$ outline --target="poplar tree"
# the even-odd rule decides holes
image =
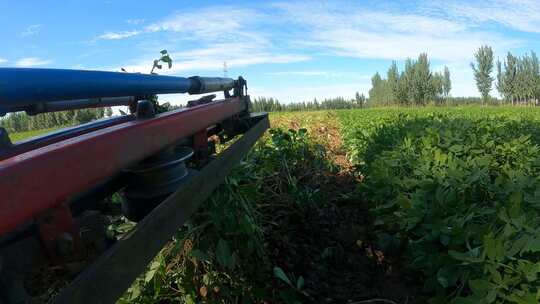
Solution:
[[[503,93],[508,101],[509,99],[513,105],[515,101],[517,94],[517,63],[518,59],[509,52],[508,52],[506,61],[504,65],[503,88]]]
[[[482,96],[483,104],[486,104],[489,100],[489,94],[491,90],[493,79],[491,75],[493,68],[493,52],[491,47],[487,46],[481,46],[475,54],[476,64],[471,63],[472,70],[473,69],[477,87]]]
[[[405,62],[405,69],[400,74],[396,62],[393,61],[387,72],[387,78],[384,80],[378,72],[372,77],[372,87],[369,93],[370,99],[370,103],[376,105],[424,105],[431,102],[440,103],[444,98],[448,96],[451,89],[450,72],[446,66],[444,73],[433,73],[430,69],[430,63],[427,54],[421,53],[417,60],[407,59]]]
[[[444,68],[443,89],[443,93],[445,98],[447,98],[448,97],[452,87],[451,84],[450,72],[448,67],[446,65]]]
[[[500,60],[497,60],[496,66],[497,68],[497,77],[496,88],[502,97],[506,99],[507,93],[507,88],[505,76],[502,71],[502,66]]]
[[[387,80],[388,84],[391,94],[391,101],[389,102],[395,103],[399,92],[399,73],[396,62],[394,61],[393,61],[387,73]]]

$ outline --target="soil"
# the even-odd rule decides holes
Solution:
[[[308,183],[315,183],[314,187],[319,187],[325,195],[325,202],[321,204],[312,204],[300,212],[292,212],[288,210],[276,210],[269,221],[275,224],[265,228],[265,236],[272,264],[281,267],[285,272],[294,274],[297,279],[301,275],[306,281],[303,291],[308,295],[308,302],[317,303],[415,303],[414,295],[420,286],[400,267],[400,260],[395,258],[390,259],[374,245],[371,217],[366,203],[362,201],[357,189],[362,177],[355,173],[354,167],[349,163],[341,144],[339,125],[322,122],[310,125],[310,134],[316,136],[327,149],[329,159],[340,168],[337,172],[325,172],[320,176],[304,181]],[[290,128],[297,129],[299,124],[294,121],[289,123]]]

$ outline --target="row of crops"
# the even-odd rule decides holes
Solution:
[[[353,163],[364,178],[360,185],[361,193],[373,212],[377,242],[387,255],[402,257],[418,282],[422,282],[422,293],[430,303],[540,303],[540,112],[530,108],[424,108],[420,109],[382,109],[343,111],[338,114],[341,120],[344,144]]]

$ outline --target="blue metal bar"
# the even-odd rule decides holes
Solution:
[[[104,97],[84,99],[68,100],[46,102],[40,103],[36,103],[26,109],[27,114],[31,115],[35,115],[41,113],[61,111],[81,109],[88,108],[97,108],[104,107],[119,106],[123,105],[128,106],[137,102],[137,98],[133,96],[127,96],[125,97]]]
[[[0,108],[7,109],[19,109],[42,102],[103,97],[144,96],[153,94],[186,93],[194,94],[207,93],[209,89],[230,90],[234,85],[234,80],[227,78],[215,78],[193,77],[189,78],[146,74],[97,71],[55,69],[8,68],[0,68]]]

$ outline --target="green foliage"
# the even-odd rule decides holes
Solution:
[[[392,63],[387,73],[387,78],[383,79],[378,72],[371,78],[372,87],[369,93],[369,99],[370,105],[377,106],[402,105],[425,105],[429,103],[440,103],[448,96],[451,89],[450,73],[447,67],[445,67],[444,73],[434,72],[430,71],[430,63],[426,54],[424,53],[419,55],[417,60],[406,59],[404,71],[400,75],[396,62]]]
[[[0,127],[4,127],[9,132],[21,132],[45,129],[56,128],[63,126],[68,126],[80,124],[105,117],[106,113],[106,109],[102,108],[74,110],[67,111],[46,113],[34,115],[28,115],[23,112],[9,113],[7,116],[0,119]]]
[[[449,68],[445,66],[443,74],[443,80],[442,87],[443,93],[445,98],[448,98],[449,95],[452,87],[451,83],[450,74]]]
[[[538,58],[534,52],[530,54],[526,54],[519,58],[514,56],[510,53],[508,53],[506,58],[503,62],[497,61],[497,81],[496,86],[498,91],[505,99],[513,104],[536,104],[538,99],[540,99],[540,70]]]
[[[296,102],[285,104],[281,103],[276,99],[263,97],[255,98],[251,103],[251,111],[256,112],[262,111],[267,112],[294,111],[324,110],[335,109],[348,109],[361,108],[365,106],[366,100],[365,96],[357,92],[355,96],[355,99],[349,100],[340,97],[319,101],[315,99],[311,102]]]
[[[10,139],[12,142],[16,142],[29,138],[41,135],[50,132],[54,131],[58,129],[57,127],[53,127],[51,128],[36,130],[27,131],[12,133],[9,134]]]
[[[299,276],[296,280],[294,276],[289,277],[285,273],[280,267],[274,267],[273,270],[274,276],[284,282],[291,288],[279,291],[280,298],[286,303],[289,304],[298,304],[303,302],[302,300],[306,299],[306,295],[301,291],[304,286],[305,282],[303,277]]]
[[[264,240],[263,222],[267,220],[261,210],[259,204],[271,196],[280,195],[293,198],[290,209],[301,210],[301,204],[306,204],[315,199],[314,191],[299,181],[298,177],[313,169],[329,168],[324,149],[310,141],[306,129],[294,130],[271,129],[269,135],[260,141],[248,156],[190,219],[178,233],[174,239],[151,264],[146,274],[140,277],[124,296],[120,303],[258,303],[273,296],[272,279],[277,272],[270,262]],[[296,303],[304,297],[302,290],[305,283],[303,277],[296,278],[281,271],[280,279],[288,278],[291,284],[279,285],[276,294],[289,303]],[[282,209],[286,202],[279,201],[280,207],[274,207]]]
[[[472,63],[471,64],[478,89],[482,96],[484,103],[486,103],[489,99],[489,94],[491,90],[493,79],[491,75],[493,68],[493,52],[491,47],[487,46],[481,46],[475,54],[476,64]]]
[[[452,97],[450,96],[446,98],[446,105],[451,106],[456,106],[477,105],[486,104],[484,100],[480,97]],[[487,103],[489,105],[502,105],[502,100],[492,97],[491,96]]]
[[[168,50],[163,50],[161,51],[160,52],[161,56],[159,59],[155,59],[153,62],[153,66],[150,72],[150,74],[154,74],[154,70],[157,68],[158,69],[162,69],[162,64],[160,63],[166,63],[169,69],[172,67],[172,62],[173,62],[167,51]]]
[[[365,177],[361,188],[377,219],[379,245],[389,254],[404,253],[409,268],[419,273],[420,280],[424,282],[424,292],[430,298],[429,303],[538,303],[540,299],[540,194],[540,121],[537,111],[526,111],[508,108],[466,108],[444,109],[425,108],[406,110],[374,110],[341,112],[342,124],[348,127],[345,131],[345,143],[352,159]]]

